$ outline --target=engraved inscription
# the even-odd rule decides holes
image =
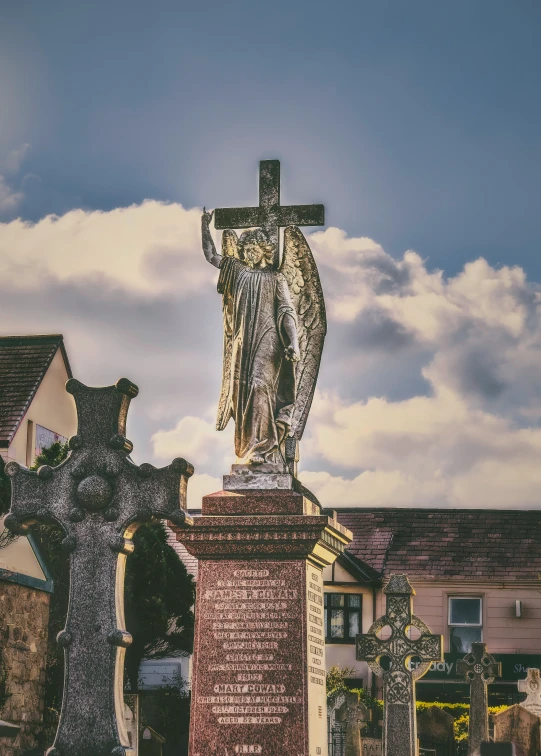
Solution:
[[[216,570],[216,574],[207,575],[204,589],[199,596],[198,619],[204,629],[205,638],[212,638],[201,655],[201,663],[208,674],[199,677],[200,683],[195,693],[197,704],[206,708],[208,721],[220,725],[246,725],[277,727],[288,717],[302,718],[304,705],[303,690],[291,658],[291,644],[295,644],[296,631],[301,623],[302,611],[301,595],[297,587],[291,587],[291,564],[274,565],[272,570],[240,567],[232,570]],[[258,744],[235,746],[234,753],[266,753]],[[314,624],[322,624],[318,602],[319,596],[315,590],[311,604]],[[317,652],[321,642],[317,637]],[[297,567],[302,575],[302,564]]]

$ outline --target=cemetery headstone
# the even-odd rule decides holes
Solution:
[[[413,614],[413,597],[415,593],[406,575],[392,575],[384,591],[386,598],[386,614],[378,619],[365,634],[357,636],[356,659],[367,661],[374,674],[383,677],[384,720],[383,735],[383,752],[385,756],[417,756],[417,734],[414,681],[426,674],[432,662],[443,660],[443,636],[431,634],[426,624]],[[382,639],[377,635],[387,626],[391,631],[389,639]],[[416,627],[421,636],[415,640],[410,637],[409,627]],[[382,657],[387,659],[386,669],[381,665]],[[413,656],[420,660],[418,664],[411,664]]]
[[[162,756],[164,743],[166,743],[166,739],[149,726],[148,726],[143,729],[140,745],[140,756]]]
[[[447,712],[436,706],[422,709],[417,712],[417,720],[418,736],[421,747],[435,749],[437,754],[440,750],[448,756],[454,756],[455,752],[454,723],[454,718]]]
[[[130,747],[136,756],[138,756],[139,752],[139,694],[124,694],[124,718]]]
[[[362,738],[362,756],[382,756],[382,741],[374,738]]]
[[[179,539],[199,561],[190,720],[190,756],[208,756],[220,742],[224,754],[257,754],[261,756],[327,756],[327,728],[324,614],[322,566],[333,562],[337,555],[351,541],[351,534],[336,522],[314,510],[311,502],[292,490],[262,491],[221,491],[203,498],[202,515],[189,530],[177,531]],[[255,510],[268,512],[264,515],[250,515]]]
[[[526,679],[518,681],[518,690],[527,694],[527,698],[520,704],[521,706],[534,714],[541,716],[541,687],[540,670],[535,668],[528,668]]]
[[[363,723],[370,721],[370,713],[366,706],[359,699],[359,693],[350,691],[345,694],[346,700],[336,713],[336,721],[345,723],[346,730],[345,756],[361,756],[362,752],[360,731]]]
[[[55,522],[66,534],[61,546],[70,556],[70,596],[65,628],[56,639],[64,650],[65,666],[64,698],[56,737],[48,756],[134,756],[124,722],[123,681],[124,653],[132,638],[125,628],[123,600],[125,558],[133,549],[132,536],[140,524],[155,519],[167,519],[184,528],[192,521],[185,513],[187,482],[194,469],[185,460],[176,459],[169,466],[158,469],[149,464],[135,465],[129,457],[133,445],[125,436],[127,414],[131,399],[138,395],[138,388],[127,379],[120,379],[114,387],[90,388],[71,378],[65,388],[74,396],[78,417],[78,433],[69,440],[70,454],[58,467],[43,466],[35,473],[11,461],[5,468],[12,481],[12,506],[4,524],[14,532],[24,533],[33,522]]]
[[[332,563],[353,537],[333,518],[322,515],[320,506],[295,477],[298,448],[313,398],[326,331],[325,303],[316,264],[309,245],[298,226],[323,224],[323,206],[281,206],[279,161],[260,161],[259,207],[215,209],[215,228],[224,229],[220,254],[216,249],[210,228],[213,213],[204,210],[202,221],[202,249],[207,262],[219,269],[218,290],[222,297],[224,336],[221,390],[216,428],[223,430],[231,419],[235,422],[234,447],[238,462],[224,478],[223,490],[202,498],[202,515],[191,530],[177,531],[177,537],[199,562],[190,721],[190,756],[207,756],[219,753],[300,756],[327,756],[327,729],[324,611],[322,568]],[[278,228],[285,226],[282,256]],[[238,237],[235,229],[248,229]]]
[[[485,643],[475,642],[472,645],[472,651],[461,660],[457,661],[456,668],[458,674],[464,676],[470,685],[470,709],[468,739],[468,756],[478,756],[481,743],[489,741],[488,718],[488,685],[492,683],[495,678],[501,676],[501,663],[497,662],[487,651]]]
[[[494,726],[494,742],[509,742],[514,743],[520,756],[537,756],[541,751],[541,719],[535,714],[527,710],[519,703],[501,712],[491,715]]]
[[[519,756],[513,743],[496,743],[486,742],[481,744],[480,749],[480,756]]]

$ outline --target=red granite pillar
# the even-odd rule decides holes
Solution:
[[[203,514],[189,531],[176,533],[189,552],[199,559],[190,730],[190,756],[253,754],[267,756],[327,756],[327,737],[322,567],[331,564],[351,539],[351,534],[301,495],[290,491],[245,491],[214,494],[203,498]]]

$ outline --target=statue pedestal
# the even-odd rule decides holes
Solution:
[[[332,563],[351,540],[351,534],[334,519],[321,515],[319,508],[301,495],[290,490],[221,491],[203,498],[202,515],[189,531],[176,530],[178,538],[199,561],[192,687],[189,756],[256,754],[260,756],[327,756],[327,736],[324,621],[322,567]]]

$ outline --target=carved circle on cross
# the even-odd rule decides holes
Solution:
[[[111,500],[113,495],[113,490],[109,481],[98,475],[92,474],[82,480],[77,487],[76,494],[78,500],[86,509],[92,512],[97,512],[101,511],[107,507]]]

